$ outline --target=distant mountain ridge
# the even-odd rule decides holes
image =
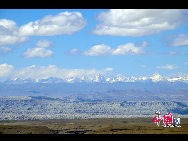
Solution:
[[[162,114],[164,114],[168,112],[172,112],[174,116],[182,117],[188,117],[188,109],[187,105],[181,102],[173,101],[145,101],[147,100],[141,101],[124,101],[118,102],[110,101],[90,100],[78,98],[77,99],[67,98],[63,97],[63,98],[50,97],[42,96],[26,96],[22,97],[22,96],[16,97],[12,96],[10,97],[0,97],[0,120],[25,120],[48,119],[62,119],[69,118],[67,119],[82,118],[115,118],[138,117],[153,117],[155,112],[159,109]]]
[[[36,82],[30,79],[31,80],[25,81],[19,80],[15,81],[3,82],[0,83],[0,96],[57,96],[62,97],[66,96],[66,97],[90,99],[94,99],[111,101],[122,100],[177,100],[181,101],[182,100],[188,100],[188,83],[177,81],[176,82],[162,81],[155,82],[151,81],[124,82],[116,82],[112,83],[106,82],[77,82],[71,83],[57,79],[59,81],[51,81],[55,79],[48,79],[40,80]]]
[[[135,77],[113,76],[113,77],[98,74],[91,77],[85,77],[75,78],[71,77],[63,79],[61,78],[52,77],[41,79],[34,79],[30,78],[26,79],[16,78],[0,82],[0,120],[14,119],[17,120],[47,119],[68,118],[109,118],[109,117],[113,118],[147,116],[152,116],[158,110],[163,113],[170,112],[174,114],[178,114],[188,116],[188,85],[186,76],[173,77],[165,78],[157,74],[151,77],[141,77],[137,78]]]
[[[5,81],[1,81],[1,82],[6,83],[18,84],[25,83],[66,83],[64,82],[69,83],[85,82],[90,83],[94,82],[107,83],[125,82],[181,82],[188,83],[188,75],[181,75],[172,77],[162,77],[161,75],[157,74],[154,75],[150,77],[144,77],[146,76],[141,77],[137,77],[131,76],[133,77],[127,77],[122,75],[108,76],[103,75],[98,73],[98,74],[92,76],[72,77],[60,78],[54,77],[44,78],[38,79],[40,78],[15,78],[9,79]]]

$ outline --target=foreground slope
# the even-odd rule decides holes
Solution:
[[[77,119],[49,120],[45,120],[25,121],[27,120],[21,121],[0,121],[0,133],[3,134],[188,134],[188,119],[186,118],[181,118],[181,126],[183,127],[177,128],[169,128],[159,127],[154,123],[152,122],[152,118],[129,118],[113,119],[107,118],[109,119],[102,118],[104,119]]]

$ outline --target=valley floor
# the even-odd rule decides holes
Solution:
[[[0,134],[188,134],[188,118],[181,118],[181,127],[176,127],[172,128],[168,127],[161,127],[162,123],[161,124],[159,128],[154,122],[153,124],[152,119],[153,118],[150,117],[146,118],[112,118],[84,119],[68,119],[36,120],[4,120],[0,121]]]

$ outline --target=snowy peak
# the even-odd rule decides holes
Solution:
[[[105,81],[105,77],[101,74],[97,74],[95,77],[95,80],[93,81],[98,82],[104,82]]]
[[[183,82],[188,83],[188,75],[182,75],[176,76],[164,77],[158,74],[148,77],[145,76],[141,77],[137,77],[133,76],[129,77],[121,75],[109,75],[99,74],[98,72],[98,74],[91,76],[72,77],[61,78],[53,77],[38,79],[40,78],[33,78],[35,79],[30,78],[24,79],[19,78],[15,78],[8,80],[7,80],[3,82],[16,84],[23,83],[61,83],[65,82],[70,83],[83,82],[87,82],[92,83],[90,82],[101,83],[107,83],[124,82]]]

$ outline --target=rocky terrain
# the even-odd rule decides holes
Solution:
[[[25,96],[23,97],[20,96],[16,97],[0,97],[0,120],[25,120],[48,119],[73,119],[96,118],[117,118],[140,117],[152,117],[157,110],[158,110],[162,113],[166,114],[167,112],[171,112],[176,115],[187,117],[188,111],[187,105],[180,102],[172,101],[115,101],[117,102],[111,101],[91,100],[83,99],[75,98],[77,99],[67,98],[59,98],[39,96]]]

